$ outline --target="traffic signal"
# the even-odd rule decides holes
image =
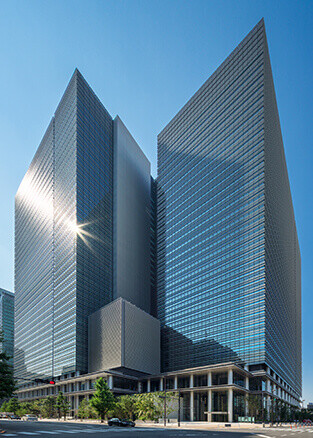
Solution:
[[[40,379],[36,378],[35,380],[34,378],[34,382],[39,383],[43,383],[48,384],[55,385],[55,381],[48,379]]]

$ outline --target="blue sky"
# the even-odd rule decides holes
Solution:
[[[313,281],[312,196],[313,180],[312,115],[313,41],[313,1],[271,0],[267,1],[249,0],[189,0],[144,1],[46,0],[0,0],[0,129],[1,135],[0,190],[0,286],[13,291],[13,269],[14,195],[23,176],[26,171],[59,100],[75,68],[78,67],[113,117],[119,115],[151,161],[153,174],[156,175],[156,135],[263,16],[265,21],[275,84],[302,256],[303,330],[303,370],[305,403],[313,400],[313,316]]]

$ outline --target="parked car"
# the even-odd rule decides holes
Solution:
[[[21,420],[21,417],[17,415],[13,414],[12,414],[8,416],[10,419],[15,420]]]
[[[108,421],[108,425],[110,426],[125,427],[135,427],[135,423],[133,421],[124,419],[120,420],[119,418],[112,418]]]
[[[31,414],[27,414],[23,416],[22,419],[24,421],[38,421],[38,419],[35,415]]]

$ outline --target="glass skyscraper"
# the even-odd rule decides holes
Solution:
[[[150,312],[150,254],[151,198],[150,163],[117,115],[114,121],[78,70],[76,69],[16,195],[15,204],[15,284],[16,302],[15,373],[18,378],[49,377],[88,371],[88,317],[94,312],[117,298],[124,298],[145,311]]]
[[[9,363],[13,365],[14,345],[14,294],[11,292],[0,288],[0,330],[3,336],[3,341],[0,345],[0,352],[3,351],[6,353],[9,358]]]
[[[87,369],[87,315],[111,301],[113,293],[112,287],[113,203],[112,199],[113,145],[113,120],[77,69],[67,88],[27,173],[24,178],[16,195],[15,220],[15,234],[16,346],[17,352],[15,371],[17,375],[28,373],[50,376],[58,375],[67,372]]]
[[[17,351],[15,369],[16,375],[23,375],[27,372],[48,376],[58,375],[68,371],[87,370],[87,338],[86,315],[112,300],[112,132],[113,120],[78,71],[76,70],[59,105],[37,152],[21,184],[16,196],[15,221],[15,241],[16,339],[15,344]]]
[[[157,298],[158,316],[162,325],[162,368],[164,372],[232,361],[249,365],[251,370],[271,368],[277,375],[291,386],[297,395],[301,396],[301,260],[272,75],[264,24],[263,19],[257,25],[178,113],[158,136],[157,253]]]

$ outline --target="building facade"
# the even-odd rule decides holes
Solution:
[[[75,71],[35,156],[17,192],[15,204],[15,236],[16,350],[15,371],[17,378],[50,377],[71,373],[88,371],[88,316],[118,297],[124,298],[146,311],[150,311],[150,164],[119,118],[113,119],[96,96],[78,70]]]
[[[262,19],[158,136],[158,176],[155,181],[150,175],[150,163],[119,118],[112,119],[83,78],[76,70],[16,196],[16,374],[29,377],[54,376],[56,387],[27,383],[18,391],[19,399],[30,400],[55,394],[61,389],[67,396],[74,416],[82,399],[91,397],[97,377],[104,377],[116,395],[169,390],[179,396],[181,409],[176,415],[183,421],[247,421],[249,417],[249,394],[259,399],[259,420],[273,419],[283,407],[290,412],[299,406],[301,394],[301,260],[264,24]]]
[[[162,327],[162,370],[165,372],[231,361],[248,365],[250,370],[262,372],[268,368],[291,388],[298,399],[301,395],[301,261],[273,82],[263,19],[248,35],[163,130],[158,137],[158,198],[157,285],[158,314]]]
[[[3,341],[0,345],[0,352],[5,352],[9,358],[9,363],[13,366],[14,346],[14,294],[11,292],[0,288],[0,330],[3,336]]]

